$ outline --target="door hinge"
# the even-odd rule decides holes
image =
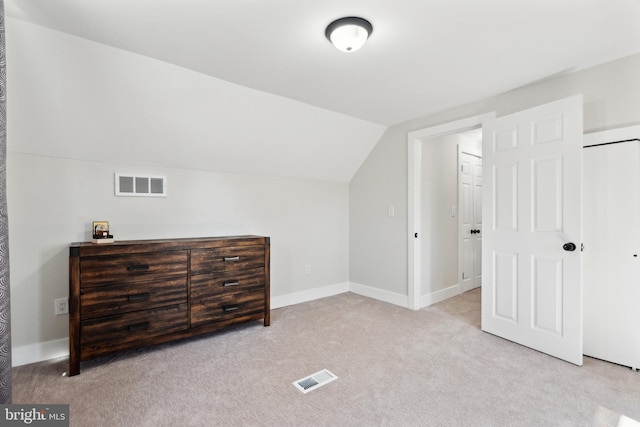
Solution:
[[[581,243],[581,252],[585,251],[584,250],[584,245],[585,244]]]

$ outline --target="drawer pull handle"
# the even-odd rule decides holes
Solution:
[[[150,324],[149,322],[143,322],[138,324],[130,325],[128,326],[128,330],[131,332],[139,331],[143,330],[147,330],[149,328]]]
[[[149,297],[149,293],[142,293],[138,294],[130,295],[128,297],[128,301],[140,301],[147,300]]]
[[[143,264],[139,265],[129,265],[127,268],[128,271],[145,271],[149,270],[149,265],[147,264]]]
[[[223,283],[224,288],[225,287],[232,286],[236,286],[240,285],[240,282],[238,281],[227,281]]]
[[[230,312],[238,310],[240,307],[237,305],[233,305],[229,306],[226,306],[223,308],[224,312]]]
[[[239,256],[236,256],[232,257],[224,257],[224,261],[227,262],[236,262],[240,260],[240,258]]]

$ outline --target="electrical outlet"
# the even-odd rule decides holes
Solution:
[[[68,302],[68,298],[60,298],[54,300],[55,309],[55,315],[59,315],[68,314],[69,310]]]
[[[308,264],[306,264],[305,267],[305,275],[310,275],[311,273],[311,266]]]

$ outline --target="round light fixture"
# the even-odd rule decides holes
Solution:
[[[338,50],[348,53],[353,52],[362,47],[372,32],[372,26],[370,22],[362,18],[356,17],[346,17],[335,20],[326,27],[325,35]]]

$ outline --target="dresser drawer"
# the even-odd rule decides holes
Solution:
[[[241,270],[246,269],[263,268],[265,264],[265,250],[264,246],[232,246],[223,248],[202,249],[192,250],[191,255],[191,275],[206,274],[216,272],[224,272]]]
[[[186,281],[187,271],[187,251],[168,251],[167,252],[145,253],[120,255],[85,257],[80,260],[80,275],[81,287],[97,286],[106,284],[133,283],[151,280],[155,278],[162,279],[172,276],[183,276]]]
[[[264,292],[253,292],[237,294],[225,294],[212,299],[191,300],[191,324],[193,328],[202,325],[231,319],[253,314],[262,313],[265,311],[265,296]]]
[[[186,277],[176,277],[162,281],[158,281],[87,287],[81,289],[80,295],[81,315],[83,319],[87,319],[104,316],[121,314],[158,307],[183,303],[187,303],[187,282]]]
[[[242,293],[262,290],[264,293],[265,280],[264,269],[259,268],[248,270],[233,271],[214,274],[200,275],[192,277],[191,286],[191,296],[192,300],[213,297],[224,294]]]
[[[121,346],[126,343],[131,343],[141,340],[146,340],[153,337],[174,332],[188,329],[188,316],[187,303],[177,305],[107,317],[83,321],[81,323],[81,345],[83,349],[90,348],[92,352],[98,352],[103,349],[108,351],[110,346],[116,345]]]

